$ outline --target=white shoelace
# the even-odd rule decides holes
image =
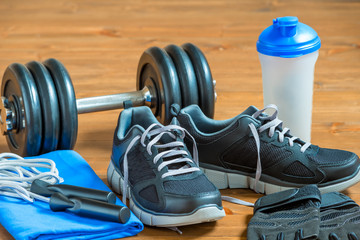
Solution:
[[[25,201],[32,202],[36,199],[47,202],[49,201],[49,199],[40,195],[30,192],[31,185],[34,180],[39,179],[44,181],[50,184],[54,184],[59,183],[64,181],[59,175],[59,173],[55,165],[54,161],[47,159],[25,159],[15,154],[11,153],[0,153],[0,195],[2,195],[24,199]],[[50,169],[47,171],[41,171],[38,169]]]
[[[153,154],[151,150],[152,147],[159,149],[169,148],[169,150],[163,151],[155,155],[153,159],[153,163],[156,164],[160,158],[176,157],[173,159],[164,161],[159,165],[157,170],[160,171],[165,167],[171,164],[186,162],[195,162],[197,166],[198,166],[198,154],[195,139],[191,136],[187,130],[181,127],[176,125],[172,125],[164,126],[160,124],[154,123],[147,128],[142,135],[135,136],[128,146],[125,153],[123,163],[124,178],[122,195],[123,193],[123,203],[127,204],[126,203],[126,199],[128,182],[128,161],[127,156],[129,152],[135,144],[139,141],[142,146],[145,147],[149,155]],[[169,176],[173,176],[196,171],[201,171],[198,167],[188,167],[190,166],[185,164],[181,168],[175,169],[167,169],[169,170],[160,177],[164,178]],[[185,147],[184,141],[176,141],[177,136],[173,133],[178,129],[181,133],[180,139],[184,139],[186,134],[192,138],[193,142],[193,159],[189,155],[187,151],[178,149]],[[157,144],[164,135],[170,136],[175,141],[164,144]],[[146,146],[145,142],[146,137],[150,140]]]
[[[257,151],[257,163],[255,179],[254,190],[258,193],[257,186],[261,176],[262,171],[260,153],[260,140],[258,132],[260,133],[268,129],[269,129],[268,135],[269,135],[270,139],[277,131],[278,135],[278,141],[282,143],[286,137],[290,146],[294,146],[294,141],[300,138],[293,136],[289,137],[285,135],[291,130],[289,128],[285,128],[281,131],[278,130],[277,127],[282,128],[282,121],[278,117],[278,109],[276,105],[270,104],[263,109],[256,112],[251,117],[257,118],[263,121],[268,121],[256,129],[255,125],[252,123],[249,124],[249,127],[252,133],[255,140]],[[307,142],[303,145],[299,144],[297,145],[301,146],[300,150],[303,154],[310,145],[311,147],[311,143]],[[267,115],[261,115],[266,109],[274,109],[275,111],[271,116]]]
[[[252,203],[238,199],[233,197],[227,196],[221,196],[221,198],[224,202],[225,201],[241,205],[252,207],[254,207],[254,203]]]

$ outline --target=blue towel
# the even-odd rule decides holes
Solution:
[[[143,230],[143,225],[131,212],[131,219],[125,224],[110,222],[87,218],[64,212],[52,212],[47,203],[37,201],[33,204],[20,199],[2,196],[0,196],[0,222],[15,239],[106,239],[113,239],[136,235],[138,233]],[[37,158],[45,158],[52,159],[55,163],[59,171],[59,175],[64,179],[64,184],[67,184],[110,191],[108,187],[103,182],[95,173],[88,164],[76,151],[66,150],[53,152],[36,157]],[[117,205],[124,205],[118,198]]]

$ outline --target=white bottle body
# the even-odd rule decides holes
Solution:
[[[316,51],[299,57],[291,58],[285,58],[266,55],[259,53],[262,70],[264,105],[265,106],[272,103],[277,105],[279,109],[279,119],[283,120],[284,122],[283,126],[290,128],[292,135],[299,137],[305,141],[310,141],[311,137],[312,109],[314,74],[315,64],[319,54],[318,50]]]

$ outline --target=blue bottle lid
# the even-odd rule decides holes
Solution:
[[[315,30],[308,26],[298,21],[298,17],[289,16],[285,17],[280,17],[273,20],[273,25],[268,27],[261,33],[257,42],[257,51],[263,54],[267,55],[280,57],[287,58],[293,58],[308,54],[315,51],[319,49],[321,45],[321,42]]]

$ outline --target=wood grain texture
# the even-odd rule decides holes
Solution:
[[[145,49],[151,46],[164,47],[171,43],[179,45],[186,42],[192,42],[201,48],[209,61],[213,76],[217,81],[216,119],[225,119],[236,115],[250,105],[263,107],[261,71],[255,44],[259,34],[269,25],[275,17],[290,15],[298,16],[300,21],[313,27],[321,37],[322,45],[316,66],[314,92],[312,136],[312,143],[325,147],[345,149],[360,154],[360,2],[355,0],[305,0],[301,1],[293,0],[233,0],[221,1],[209,0],[155,1],[135,0],[117,1],[78,0],[40,1],[2,0],[0,4],[0,71],[4,71],[11,62],[25,63],[32,60],[42,61],[50,57],[56,58],[63,62],[71,74],[78,98],[131,91],[135,89],[136,72],[138,60]],[[112,137],[119,111],[113,111],[79,115],[79,135],[75,150],[83,156],[101,178],[105,180],[112,142]],[[223,202],[228,215],[218,222],[181,227],[183,235],[164,229],[148,227],[137,236],[129,239],[246,239],[246,227],[252,215],[253,209]],[[252,191],[243,189],[222,190],[225,194],[253,202],[260,196]],[[345,191],[352,198],[360,204],[360,183]],[[12,239],[4,228],[0,226],[0,239]],[[9,151],[3,136],[0,140],[0,152]]]

